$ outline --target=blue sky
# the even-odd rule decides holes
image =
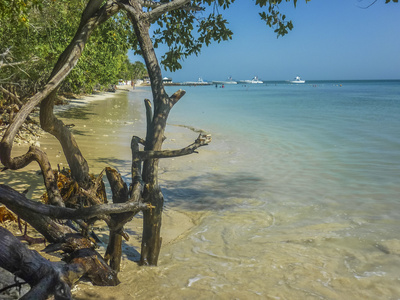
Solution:
[[[234,33],[232,41],[215,43],[208,47],[204,47],[200,55],[191,57],[182,62],[183,69],[175,72],[163,71],[163,76],[171,77],[176,82],[197,80],[200,76],[205,80],[224,80],[231,75],[235,80],[250,79],[256,75],[263,80],[288,80],[298,75],[307,80],[364,79],[400,79],[400,4],[393,3],[385,4],[385,0],[380,0],[368,9],[359,8],[369,5],[374,0],[312,0],[306,4],[304,0],[299,0],[296,9],[291,2],[282,4],[280,8],[294,24],[294,29],[287,35],[277,39],[275,33],[261,21],[258,13],[260,9],[254,5],[255,1],[247,0],[236,0],[229,10],[221,11],[229,21],[229,27]],[[131,60],[142,60],[138,57],[131,55]],[[158,55],[162,54],[160,48]]]

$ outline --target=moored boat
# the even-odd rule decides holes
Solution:
[[[219,84],[224,85],[233,84],[237,84],[236,80],[235,82],[230,76],[227,81],[212,81],[213,84]]]
[[[212,83],[208,82],[202,80],[204,79],[200,78],[199,77],[198,81],[192,81],[194,82],[189,81],[181,83],[184,85],[209,85]]]
[[[239,83],[244,84],[261,84],[264,82],[260,80],[259,80],[257,76],[256,75],[253,79],[249,80],[243,80],[239,81]]]
[[[301,76],[296,76],[294,80],[288,82],[297,84],[301,83],[305,83],[305,80],[303,80],[299,77]]]

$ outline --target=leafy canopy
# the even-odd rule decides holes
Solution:
[[[87,4],[88,0],[0,0],[0,84],[7,87],[12,85],[17,89],[17,93],[23,98],[28,97],[39,89],[46,81],[60,55],[68,45],[75,34],[80,22],[81,15]],[[98,85],[107,85],[117,82],[119,73],[127,58],[127,52],[130,47],[130,43],[135,43],[135,37],[132,33],[128,19],[122,14],[118,14],[109,20],[94,32],[89,41],[81,58],[76,66],[61,86],[61,90],[76,93],[89,93]]]

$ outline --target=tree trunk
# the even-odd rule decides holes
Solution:
[[[122,227],[138,212],[143,210],[143,232],[140,264],[145,265],[157,265],[162,239],[160,235],[164,198],[158,182],[158,164],[160,158],[179,156],[189,154],[210,141],[209,136],[201,136],[191,145],[183,149],[172,151],[162,151],[162,147],[167,120],[170,110],[185,93],[181,89],[170,97],[165,92],[160,68],[149,33],[150,24],[154,22],[156,17],[165,13],[173,6],[177,7],[190,2],[189,0],[177,0],[164,4],[145,13],[139,1],[116,1],[90,0],[82,16],[80,25],[73,40],[60,57],[44,89],[32,97],[20,110],[15,120],[8,128],[0,144],[0,154],[3,164],[9,169],[19,169],[33,161],[37,161],[42,169],[46,187],[52,205],[44,205],[27,200],[24,196],[0,184],[0,201],[28,222],[54,244],[46,248],[47,251],[61,250],[68,253],[67,263],[82,266],[72,269],[73,279],[85,274],[96,285],[115,285],[119,283],[116,273],[120,269],[122,237],[128,238]],[[117,4],[127,11],[135,32],[150,76],[154,107],[152,108],[149,100],[145,100],[147,123],[146,140],[132,137],[132,185],[129,192],[119,173],[109,168],[106,173],[113,191],[113,207],[99,203],[96,199],[96,186],[89,177],[89,168],[71,132],[53,113],[54,99],[58,86],[76,64],[92,31],[120,9]],[[41,102],[40,119],[42,128],[56,137],[61,144],[73,177],[81,187],[80,191],[89,201],[94,206],[74,209],[54,206],[63,206],[55,177],[52,171],[46,155],[33,146],[25,155],[11,159],[12,144],[16,133],[30,112]],[[69,289],[64,284],[65,269],[59,268],[57,264],[43,262],[36,252],[30,252],[11,239],[3,229],[0,233],[0,265],[13,272],[20,270],[22,275],[32,286],[31,295],[26,299],[41,299],[51,293],[55,294],[57,299],[70,299]],[[96,251],[90,239],[74,230],[53,220],[57,218],[64,219],[93,218],[101,215],[110,228],[110,239],[105,258],[110,261],[111,269]],[[45,265],[45,276],[38,268],[41,264]],[[144,145],[144,151],[139,151],[139,144]],[[22,261],[22,265],[15,264],[18,260]]]
[[[157,151],[161,150],[167,118],[169,110],[167,109],[168,97],[164,89],[161,70],[159,65],[149,33],[150,23],[136,2],[132,6],[133,10],[128,8],[128,15],[132,23],[150,76],[154,107],[153,118],[147,118],[147,129],[145,145],[144,151]],[[145,184],[143,195],[144,201],[151,204],[155,208],[143,213],[143,230],[140,263],[144,265],[157,265],[158,258],[161,247],[162,239],[160,235],[164,199],[158,184],[158,159],[147,159],[144,163],[142,177]]]
[[[184,91],[179,91],[170,98],[165,91],[162,79],[162,72],[156,56],[149,32],[151,22],[158,16],[168,11],[168,5],[153,10],[148,14],[143,12],[139,2],[133,1],[128,5],[121,4],[127,12],[132,24],[150,77],[154,108],[152,116],[150,102],[146,100],[147,124],[147,130],[144,150],[149,152],[157,151],[161,151],[168,116],[170,111],[176,102],[184,95]],[[144,184],[143,199],[148,203],[155,208],[144,212],[143,213],[143,231],[140,263],[144,265],[157,265],[158,258],[161,247],[162,240],[160,234],[164,198],[158,183],[158,170],[159,158],[148,158],[143,163],[142,177]],[[182,0],[172,4],[176,8],[190,2],[187,0]]]
[[[40,110],[40,117],[41,127],[58,139],[63,149],[64,154],[70,167],[73,178],[83,187],[88,188],[89,178],[89,168],[87,162],[81,153],[74,137],[68,127],[66,127],[62,121],[56,118],[53,112],[54,104],[54,100],[56,96],[57,88],[52,93],[45,98],[41,103]],[[118,12],[118,5],[106,4],[100,8],[103,0],[91,0],[86,7],[82,15],[80,25],[75,36],[67,48],[61,55],[50,77],[51,78],[62,70],[66,64],[70,67],[69,71],[76,65],[93,30],[113,15]]]

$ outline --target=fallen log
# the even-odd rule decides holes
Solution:
[[[46,299],[50,296],[54,295],[55,299],[72,299],[70,285],[76,278],[81,276],[82,269],[78,264],[70,265],[49,261],[43,257],[37,252],[29,249],[16,238],[9,231],[0,226],[0,266],[15,275],[21,278],[31,286],[31,290],[21,298],[26,300],[31,299]]]
[[[96,285],[109,285],[113,286],[119,284],[117,273],[112,270],[104,261],[102,257],[95,251],[95,245],[88,239],[66,225],[60,224],[44,214],[40,209],[52,206],[29,200],[22,194],[5,185],[0,185],[0,203],[5,204],[8,208],[30,224],[52,244],[47,248],[46,252],[62,251],[67,254],[66,260],[69,264],[76,265],[77,263],[81,266],[78,278],[82,276],[86,276]],[[8,266],[6,262],[0,260],[0,266],[8,270]],[[52,207],[55,209],[69,210],[74,211],[73,209],[58,207]],[[41,208],[35,213],[35,207]],[[19,265],[16,264],[17,268],[13,271],[18,271]],[[5,243],[4,249],[8,247]],[[12,247],[11,250],[4,250],[12,252]],[[14,258],[20,260],[23,258]]]

